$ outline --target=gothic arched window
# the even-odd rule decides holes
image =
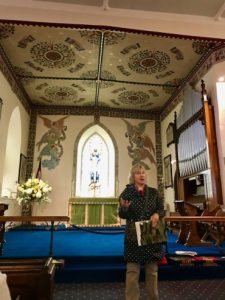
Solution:
[[[113,143],[110,136],[103,128],[98,125],[94,125],[86,130],[82,135],[79,140],[77,151],[76,184],[76,196],[81,197],[115,197],[115,151]]]

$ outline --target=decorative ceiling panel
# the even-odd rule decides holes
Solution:
[[[82,26],[55,24],[0,21],[0,50],[6,64],[13,73],[21,90],[25,92],[30,104],[36,105],[79,106],[103,106],[113,108],[146,111],[160,111],[173,96],[199,62],[204,60],[207,54],[224,41],[181,36],[175,36],[150,32],[142,32],[101,27]]]
[[[5,29],[8,33],[8,38],[1,39],[1,44],[5,52],[9,58],[12,65],[18,71],[31,76],[38,77],[73,78],[78,78],[83,76],[91,70],[96,71],[98,68],[100,33],[91,31],[89,34],[95,38],[95,43],[90,43],[86,37],[89,31],[87,30],[75,30],[68,28],[67,29],[50,27],[36,26],[8,25]]]
[[[24,83],[24,87],[27,93],[32,100],[32,104],[49,105],[68,106],[66,105],[72,106],[77,105],[75,106],[88,105],[94,105],[95,103],[93,100],[93,95],[95,95],[96,86],[95,82],[91,81],[87,86],[87,81],[77,80],[66,80],[32,79]]]
[[[169,84],[180,82],[185,78],[186,74],[190,72],[193,67],[205,53],[209,50],[210,46],[208,41],[204,41],[187,39],[181,39],[173,37],[164,37],[141,34],[117,32],[105,32],[104,45],[103,68],[104,70],[108,70],[119,81],[125,81],[156,84],[165,84],[169,81]]]
[[[165,103],[168,98],[168,95],[172,93],[171,89],[167,89],[164,87],[144,85],[125,83],[116,83],[109,86],[109,85],[104,88],[100,88],[99,99],[102,105],[105,105],[109,107],[119,108],[126,109],[132,109],[137,110],[135,109],[146,110],[159,110]],[[104,84],[104,81],[100,83]]]

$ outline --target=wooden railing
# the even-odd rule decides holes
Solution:
[[[225,216],[167,216],[166,218],[165,216],[165,221],[172,222],[221,222],[225,223]]]
[[[28,224],[28,223],[41,222],[50,222],[51,224],[51,230],[50,228],[51,233],[50,238],[49,254],[51,257],[53,253],[52,249],[53,247],[53,243],[54,223],[57,222],[69,222],[70,218],[67,216],[0,216],[0,257],[3,253],[3,248],[5,241],[4,242],[5,226],[6,222],[18,222]]]

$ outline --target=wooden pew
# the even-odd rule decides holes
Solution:
[[[194,233],[195,234],[191,236],[192,239],[198,240],[198,238],[196,238],[197,228],[197,224],[195,223],[192,224],[188,223],[181,223],[180,225],[180,229],[178,237],[177,243],[185,244],[188,243],[188,238],[190,238],[189,232],[190,232],[191,229]],[[199,215],[197,207],[189,203],[187,203],[183,201],[183,206],[180,206],[179,212],[181,215],[182,216],[195,216]],[[193,228],[190,228],[191,227]]]
[[[199,224],[198,222],[181,222],[180,224],[180,228],[178,236],[177,243],[184,244],[188,246],[193,245],[197,246],[205,244],[205,246],[209,246],[209,242],[200,240],[202,239],[199,233],[200,229]],[[179,212],[181,216],[200,216],[201,212],[199,208],[195,205],[191,204],[191,203],[179,200],[180,201],[176,201],[177,207]]]
[[[51,231],[50,237],[49,254],[50,257],[47,259],[0,259],[0,268],[1,272],[7,274],[7,281],[10,291],[13,300],[18,298],[20,300],[52,300],[53,294],[54,281],[56,264],[60,264],[51,258],[53,250],[53,244],[54,222],[69,222],[69,217],[65,216],[0,216],[0,224],[4,224],[0,229],[0,235],[4,241],[5,225],[8,222],[18,222],[23,223],[32,222],[42,222],[51,223],[50,231]],[[0,256],[3,252],[3,247],[4,243],[0,243]],[[1,294],[0,297],[1,300]]]
[[[53,291],[54,285],[55,271],[56,265],[51,257],[50,257],[46,259],[14,259],[0,260],[0,266],[1,272],[7,274],[7,283],[11,294],[12,300],[16,299],[23,300],[53,300]]]
[[[192,224],[193,222],[193,224],[197,222],[202,223],[212,223],[218,226],[216,231],[218,231],[219,232],[218,239],[216,242],[216,245],[220,245],[222,241],[222,238],[221,233],[219,230],[219,226],[225,225],[225,217],[224,215],[222,216],[169,216],[165,217],[165,221],[170,222],[176,222]],[[213,244],[209,242],[207,243],[198,238],[197,239],[197,243],[194,242],[196,242],[193,237],[195,237],[195,232],[192,232],[190,229],[189,236],[192,238],[189,238],[189,243],[187,244],[186,242],[186,245],[193,246],[206,246],[206,245],[210,246]]]
[[[202,236],[202,241],[206,241],[210,238],[214,239],[217,246],[220,246],[225,239],[225,224],[220,222],[213,222],[209,223],[205,222],[204,224],[206,228],[206,231],[203,237]],[[217,206],[210,210],[210,208],[208,208],[203,212],[202,216],[208,215],[213,216],[217,216],[215,217],[221,216],[225,216],[225,212],[222,209],[220,205],[217,205]]]

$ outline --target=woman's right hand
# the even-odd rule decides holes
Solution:
[[[129,206],[130,206],[131,202],[130,200],[126,200],[121,198],[120,201],[120,205],[123,210],[128,210]]]

